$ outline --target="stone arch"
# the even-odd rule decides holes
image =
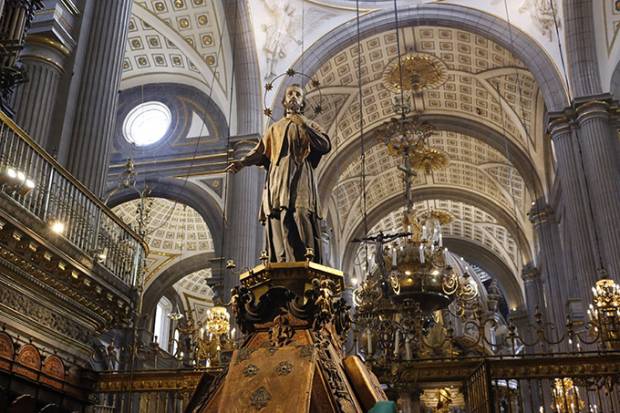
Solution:
[[[420,119],[428,122],[435,126],[437,130],[460,133],[470,136],[487,144],[491,147],[506,155],[508,159],[524,179],[528,189],[535,199],[543,193],[542,181],[536,170],[535,166],[528,154],[510,140],[505,138],[498,132],[487,126],[473,120],[454,116],[434,114],[435,115],[421,115]],[[351,140],[349,143],[341,147],[332,157],[328,158],[323,170],[330,172],[321,174],[319,181],[319,191],[321,199],[325,199],[333,189],[340,175],[340,170],[350,164],[352,160],[359,157],[359,143]],[[367,151],[374,146],[382,143],[375,130],[367,132],[365,139],[365,147]],[[330,169],[336,167],[336,171]]]
[[[211,233],[213,240],[216,254],[221,254],[221,242],[224,226],[221,207],[216,200],[195,184],[190,182],[172,178],[165,178],[148,178],[144,181],[141,181],[141,185],[148,185],[151,189],[150,197],[157,197],[179,202],[189,206],[198,212],[202,217],[206,223]],[[132,189],[124,189],[112,194],[107,203],[110,208],[117,206],[125,202],[139,198],[137,192]]]
[[[218,256],[212,252],[207,252],[194,255],[179,261],[169,267],[158,275],[149,285],[144,292],[143,305],[143,313],[148,315],[152,313],[158,301],[170,287],[187,275],[199,270],[210,267],[214,269],[214,279],[219,272],[219,268],[215,265],[211,265],[216,262],[219,263]]]
[[[540,46],[526,33],[514,26],[508,31],[506,26],[507,22],[493,15],[471,8],[453,4],[425,4],[399,10],[400,27],[419,25],[441,26],[465,30],[485,37],[496,42],[511,52],[526,64],[541,89],[547,109],[551,112],[560,111],[569,106],[569,102],[565,84],[554,63]],[[344,48],[356,42],[357,36],[357,20],[351,20],[328,33],[312,45],[291,67],[299,69],[303,60],[305,73],[314,73],[330,58]],[[360,38],[362,38],[394,28],[394,16],[391,10],[373,12],[360,18],[359,25]],[[285,85],[280,85],[275,102],[281,101]]]
[[[478,207],[497,219],[499,224],[503,225],[514,236],[517,244],[521,247],[525,262],[532,260],[532,247],[526,235],[515,219],[506,211],[502,208],[486,198],[472,191],[465,191],[459,188],[441,187],[427,187],[414,191],[413,202],[429,199],[443,199],[469,203]],[[404,193],[400,192],[373,207],[367,214],[367,221],[369,229],[385,215],[390,212],[396,207],[401,207],[405,200]],[[353,230],[348,234],[350,238],[358,238],[363,236],[364,223],[362,217],[353,224]],[[350,248],[350,244],[345,244],[347,246],[341,255],[344,268],[346,268],[352,256],[352,252]],[[349,240],[341,240],[345,243]]]
[[[523,291],[516,277],[503,261],[497,257],[494,253],[485,247],[472,241],[463,239],[446,237],[443,244],[451,251],[465,258],[467,262],[477,265],[495,276],[501,287],[510,308],[520,308],[525,305]]]
[[[427,199],[443,199],[469,203],[477,206],[497,219],[500,224],[504,225],[515,238],[522,251],[524,261],[531,261],[532,253],[526,237],[513,218],[505,211],[479,195],[449,188],[425,188],[414,192],[414,202]],[[473,241],[469,240],[445,237],[458,249],[453,251],[470,258],[472,263],[477,263],[491,271],[496,271],[506,291],[507,299],[510,295],[510,305],[515,304],[515,307],[523,303],[523,295],[518,278],[519,274],[514,274],[502,260],[495,253]],[[399,193],[377,205],[368,213],[367,220],[369,229],[381,220],[380,219],[397,207],[401,207],[404,202],[404,194]],[[342,266],[345,271],[352,269],[358,244],[347,242],[342,255]],[[360,219],[356,224],[350,235],[350,239],[363,236],[364,224]],[[480,257],[475,259],[473,252],[480,252]],[[463,245],[467,242],[468,248]]]

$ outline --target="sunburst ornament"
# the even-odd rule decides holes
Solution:
[[[414,152],[411,158],[411,164],[413,169],[422,170],[428,175],[435,171],[446,168],[449,163],[448,155],[443,151],[439,149],[431,147],[426,147]]]
[[[417,52],[403,55],[392,60],[385,68],[383,74],[383,83],[386,89],[394,93],[400,93],[401,91],[409,91],[414,93],[418,93],[426,90],[438,88],[446,82],[448,78],[448,68],[444,62],[435,56],[430,54]]]
[[[416,116],[411,117],[391,118],[389,121],[385,122],[378,128],[377,132],[382,138],[388,149],[389,155],[399,157],[406,153],[412,153],[420,151],[424,148],[427,141],[435,132],[436,128],[428,122],[422,121]]]

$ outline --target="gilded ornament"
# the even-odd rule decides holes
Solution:
[[[243,371],[243,375],[246,377],[251,377],[255,376],[258,372],[258,370],[259,370],[257,366],[253,364],[249,364],[249,365],[245,367]]]
[[[425,171],[423,172],[428,175],[435,171],[443,169],[447,167],[449,163],[449,159],[446,153],[440,149],[429,147],[425,147],[413,153],[411,160],[411,165],[413,169]]]
[[[394,93],[400,93],[401,91],[410,91],[417,93],[431,89],[436,89],[445,83],[448,78],[448,69],[445,63],[438,58],[430,54],[422,53],[409,53],[393,60],[388,64],[383,73],[383,83],[386,89]]]
[[[276,366],[275,371],[275,373],[279,376],[285,376],[291,373],[293,368],[293,364],[287,361],[282,361]]]
[[[262,386],[256,390],[251,394],[250,401],[250,405],[254,407],[258,410],[260,410],[267,406],[267,405],[271,399],[271,396],[264,386]]]

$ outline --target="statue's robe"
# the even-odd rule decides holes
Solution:
[[[265,227],[266,240],[268,253],[272,262],[297,261],[305,260],[306,247],[314,248],[314,261],[321,262],[321,242],[319,222],[320,209],[314,172],[322,156],[330,151],[331,145],[328,137],[317,124],[299,115],[291,115],[276,122],[270,126],[260,141],[247,156],[240,160],[243,165],[262,165],[268,170],[261,203],[260,219]]]

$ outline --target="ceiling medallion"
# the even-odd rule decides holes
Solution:
[[[416,93],[431,89],[436,89],[445,83],[448,78],[448,68],[444,62],[433,55],[424,53],[409,53],[397,58],[393,59],[386,67],[383,73],[383,83],[386,89],[394,93],[400,93],[402,88],[403,91],[411,91]],[[402,67],[402,76],[400,71],[398,67]]]

